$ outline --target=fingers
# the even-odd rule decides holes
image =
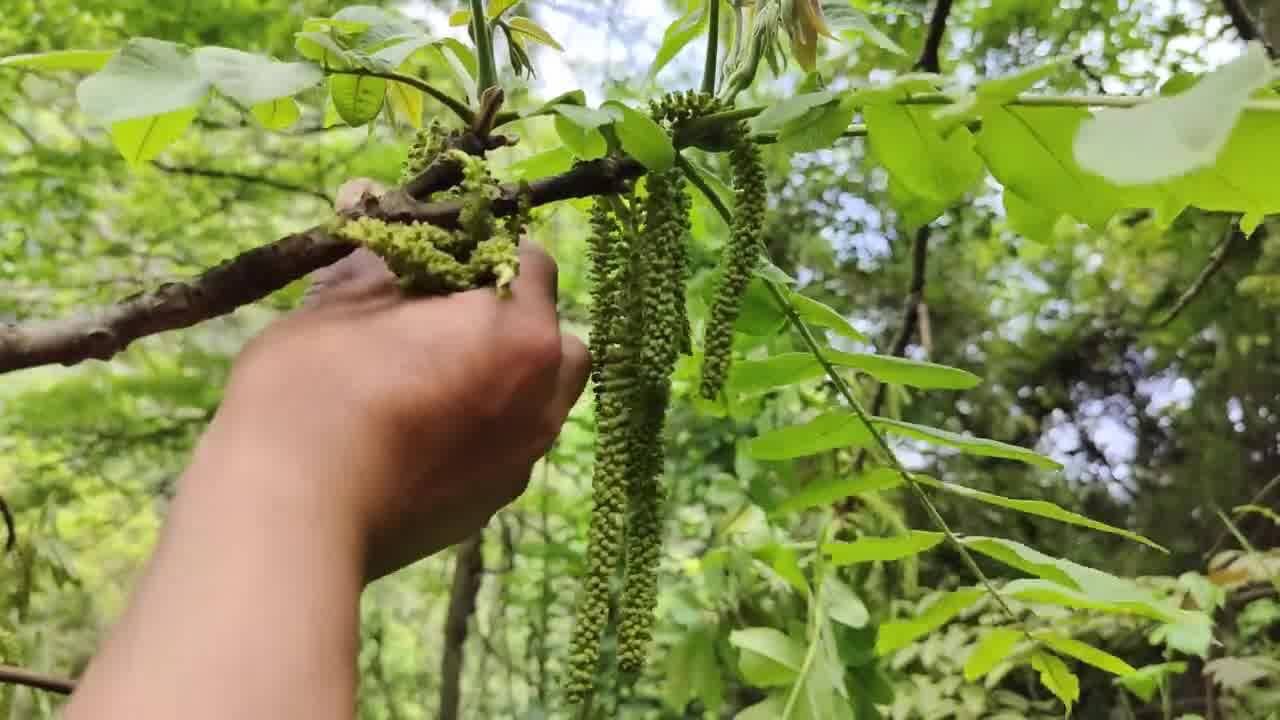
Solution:
[[[521,241],[519,248],[520,267],[518,275],[511,285],[513,314],[528,317],[529,313],[534,313],[534,317],[541,321],[556,322],[556,311],[558,280],[558,270],[555,261],[543,248],[533,241],[526,238]]]
[[[348,256],[331,265],[313,272],[310,277],[311,283],[303,299],[304,305],[311,306],[322,300],[365,293],[386,288],[393,282],[394,276],[381,259],[365,248],[359,248]],[[344,183],[338,190],[335,208],[339,212],[355,208],[366,194],[379,195],[386,189],[375,181],[365,178],[358,178]]]
[[[559,366],[554,390],[543,414],[545,430],[539,438],[537,456],[540,457],[547,452],[555,441],[574,406],[585,388],[590,373],[591,359],[585,344],[575,336],[566,333],[561,336],[561,361]]]

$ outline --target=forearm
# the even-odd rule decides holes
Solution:
[[[308,497],[309,490],[328,486],[306,476],[314,470],[269,449],[270,438],[240,436],[215,422],[182,480],[155,554],[128,607],[84,677],[66,712],[68,720],[123,718],[134,720],[225,718],[288,720],[293,718],[348,719],[354,716],[359,599],[363,574],[361,541],[347,514],[340,513],[323,497]]]

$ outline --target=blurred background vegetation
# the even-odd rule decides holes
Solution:
[[[1146,535],[1172,550],[1164,556],[1124,540],[937,497],[959,532],[1006,537],[1150,584],[1216,614],[1215,643],[1207,657],[1166,657],[1140,621],[1111,618],[1069,629],[1138,666],[1185,660],[1164,697],[1148,700],[1083,667],[1079,718],[1266,718],[1280,706],[1280,554],[1276,516],[1232,508],[1280,505],[1280,365],[1280,233],[1270,225],[1229,243],[1230,218],[1188,211],[1166,232],[1137,215],[1099,232],[1065,222],[1029,237],[1011,229],[993,192],[934,223],[924,295],[928,322],[905,349],[907,355],[973,370],[986,380],[972,392],[889,395],[885,410],[909,420],[1037,448],[1067,465],[1063,473],[904,446],[904,459],[942,479],[1007,495],[1044,499]],[[79,117],[71,80],[4,71],[0,75],[0,322],[20,322],[82,311],[197,271],[325,217],[338,184],[356,175],[393,181],[410,133],[403,128],[325,129],[319,103],[289,133],[264,133],[225,105],[206,105],[195,129],[144,172],[130,172],[102,133]],[[0,378],[0,493],[16,517],[18,545],[0,559],[0,662],[72,677],[82,669],[151,546],[174,481],[215,406],[231,359],[249,336],[296,302],[302,287],[290,287],[260,305],[192,329],[146,339],[112,362],[22,372]],[[778,500],[825,470],[813,463],[757,464],[735,448],[755,426],[820,407],[825,389],[814,387],[765,396],[716,419],[676,402],[667,469],[676,506],[667,524],[658,643],[650,673],[612,705],[619,717],[728,718],[762,697],[740,678],[726,634],[742,625],[804,623],[804,604],[754,551],[763,536],[812,540],[816,513],[764,517]],[[586,537],[592,428],[585,401],[523,499],[497,517],[484,534],[479,590],[464,646],[461,717],[566,718],[558,683]],[[958,0],[944,48],[943,71],[962,81],[1001,75],[1060,53],[1079,53],[1079,69],[1054,81],[1059,92],[1152,93],[1175,72],[1205,71],[1242,47],[1222,7],[1206,0]],[[899,330],[911,275],[910,241],[887,201],[887,180],[858,139],[814,154],[766,150],[774,193],[766,238],[774,263],[801,279],[807,293],[841,310],[885,353]],[[293,56],[293,34],[307,16],[332,14],[346,3],[319,0],[9,0],[0,25],[0,55],[70,48],[113,48],[135,35]],[[666,27],[689,3],[533,0],[520,5],[566,47],[535,49],[536,79],[510,82],[517,105],[581,87],[592,101],[639,98],[695,84],[702,58],[692,45],[652,81],[645,75]],[[363,605],[361,717],[382,720],[438,717],[453,562],[449,552],[371,586]],[[981,607],[883,662],[882,714],[892,718],[1060,717],[1062,709],[1020,668],[966,684],[959,668],[990,608]],[[908,71],[929,19],[925,1],[856,2],[908,55],[896,55],[860,34],[830,47],[825,61],[837,79],[885,78]],[[941,548],[906,566],[875,567],[849,578],[874,617],[909,613],[933,593],[973,582],[954,552]],[[571,327],[584,334],[583,205],[541,208],[536,236],[560,261],[562,310]],[[848,506],[840,522],[852,531],[882,534],[929,523],[904,491]],[[519,123],[520,145],[493,155],[508,178],[546,174],[544,150],[558,146],[549,118]],[[52,717],[58,696],[0,685],[0,719]],[[701,201],[694,208],[696,253],[709,266],[727,230]],[[453,3],[388,2],[445,35]],[[761,103],[794,92],[794,73],[751,91]],[[1221,260],[1191,302],[1163,323],[1220,249]],[[1280,44],[1280,2],[1252,7]],[[1246,553],[1218,512],[1227,513],[1257,553]],[[422,71],[448,86],[448,69],[427,65]]]

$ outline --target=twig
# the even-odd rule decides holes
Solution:
[[[1246,505],[1256,505],[1261,504],[1262,500],[1274,489],[1280,485],[1280,475],[1276,475],[1263,486],[1250,500]],[[1229,529],[1224,527],[1213,544],[1203,557],[1208,561],[1216,553],[1229,534]]]
[[[474,611],[483,576],[482,533],[477,533],[456,547],[454,577],[444,629],[444,646],[442,663],[439,720],[457,720],[460,705],[462,670],[469,619]]]
[[[926,225],[917,230],[912,245],[912,272],[907,297],[904,303],[900,327],[890,346],[888,354],[895,357],[904,357],[907,349],[919,325],[920,315],[919,307],[923,303],[927,274],[928,245],[931,233],[930,227]],[[870,409],[872,415],[880,414],[887,396],[887,383],[880,383]]]
[[[464,124],[469,125],[474,121],[474,114],[466,104],[420,78],[393,72],[376,71],[363,68],[340,69],[328,68],[327,73],[338,75],[351,75],[378,78],[408,85],[421,91],[436,100],[449,109],[462,120]]]
[[[704,94],[714,95],[716,89],[717,79],[720,5],[722,0],[705,0],[709,5],[709,13],[708,36],[701,89]]]
[[[953,0],[937,0],[929,23],[929,27],[925,42],[915,65],[916,70],[933,73],[941,73],[939,54],[944,37],[948,18],[952,8]]]
[[[4,551],[7,554],[12,551],[16,544],[17,537],[16,524],[14,517],[8,505],[3,496],[0,496],[0,516],[3,516],[3,520],[6,530],[6,539]]]
[[[70,695],[74,691],[75,684],[73,680],[36,673],[22,668],[0,664],[0,683],[14,684],[54,693],[66,695]]]
[[[1223,0],[1223,5],[1231,21],[1232,25],[1241,39],[1247,42],[1256,41],[1261,42],[1271,58],[1276,59],[1278,54],[1272,46],[1245,4],[1243,0]]]
[[[1230,226],[1222,240],[1211,254],[1207,263],[1190,286],[1184,291],[1168,314],[1154,325],[1155,329],[1163,329],[1172,323],[1200,294],[1210,281],[1225,264],[1232,246],[1237,239],[1244,236],[1236,227]]]
[[[471,28],[477,57],[478,93],[483,93],[490,88],[497,86],[497,75],[492,38],[485,8],[486,3],[481,0],[470,0],[471,22]]]
[[[328,204],[333,205],[333,198],[324,192],[307,187],[267,177],[232,171],[186,166],[172,166],[155,160],[152,165],[162,171],[167,173],[218,179],[225,179],[234,180],[249,184],[257,184],[283,191],[307,195],[314,197]]]

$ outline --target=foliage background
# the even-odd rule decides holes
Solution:
[[[1098,231],[1063,223],[1036,240],[1014,232],[993,192],[934,223],[925,288],[930,333],[907,346],[908,356],[974,370],[985,384],[964,393],[893,394],[888,407],[908,420],[1037,448],[1066,464],[1065,474],[905,446],[902,457],[939,478],[1015,497],[1039,497],[1148,536],[1173,550],[1164,556],[1112,537],[937,498],[960,532],[1009,538],[1200,600],[1218,587],[1215,658],[1277,659],[1280,607],[1264,571],[1211,575],[1214,554],[1238,546],[1214,511],[1249,503],[1280,470],[1280,237],[1268,229],[1230,245],[1222,266],[1172,324],[1157,323],[1201,272],[1229,228],[1224,216],[1189,211],[1166,233],[1139,217]],[[226,106],[207,105],[196,128],[148,169],[130,173],[101,132],[79,116],[69,80],[0,72],[0,321],[57,317],[184,276],[323,217],[336,186],[356,174],[393,181],[408,133],[394,129],[324,129],[317,105],[290,134],[263,133]],[[0,562],[0,657],[4,662],[75,676],[117,611],[151,543],[174,480],[215,405],[231,358],[249,336],[298,299],[293,286],[260,305],[190,330],[147,339],[111,363],[23,372],[0,380],[0,493],[16,514],[20,544]],[[651,674],[616,702],[621,717],[727,717],[763,697],[741,679],[727,633],[745,625],[804,623],[804,606],[770,567],[749,551],[761,536],[811,541],[817,520],[811,513],[765,519],[764,511],[825,468],[757,463],[739,451],[736,441],[783,418],[813,414],[823,401],[821,386],[769,395],[727,418],[706,417],[681,404],[674,415],[668,474],[678,506],[668,525],[658,648]],[[592,427],[585,401],[525,497],[498,517],[485,534],[485,572],[466,645],[463,717],[562,717],[557,681],[584,551]],[[1217,4],[1186,0],[1043,3],[1036,0],[957,2],[943,58],[945,70],[961,80],[1002,75],[1062,52],[1079,52],[1083,68],[1053,80],[1059,92],[1152,93],[1174,72],[1207,70],[1239,50],[1230,22]],[[806,293],[844,311],[882,353],[893,343],[911,274],[910,243],[887,199],[887,179],[858,140],[813,153],[766,152],[775,193],[767,239],[773,262],[802,280]],[[345,3],[312,0],[213,0],[201,2],[18,0],[0,30],[0,55],[68,48],[110,48],[138,35],[292,56],[293,35],[305,17],[332,14]],[[364,598],[361,715],[392,720],[436,716],[452,564],[448,553],[375,585]],[[535,0],[526,9],[566,46],[565,54],[539,48],[530,98],[583,86],[592,100],[645,98],[653,89],[644,72],[680,2],[645,10],[636,3]],[[882,672],[897,692],[881,709],[892,718],[1057,717],[1062,711],[1022,668],[985,685],[964,683],[959,667],[989,609],[980,606],[941,632],[891,657]],[[1276,672],[1204,675],[1206,658],[1191,657],[1161,706],[1130,694],[1084,667],[1078,716],[1256,717],[1280,703]],[[929,14],[925,2],[857,3],[908,55],[894,55],[861,35],[829,48],[825,62],[835,77],[882,79],[908,71]],[[872,615],[909,614],[934,592],[972,583],[958,557],[942,547],[913,563],[875,568],[850,579]],[[564,316],[585,335],[582,205],[542,211],[537,236],[560,261]],[[856,502],[840,520],[848,533],[886,534],[929,523],[904,491]],[[1141,624],[1109,620],[1071,629],[1138,667],[1165,660]],[[55,696],[0,686],[0,718],[52,717]],[[521,125],[521,145],[493,156],[506,166],[559,144],[549,121]],[[700,201],[693,217],[702,265],[712,262],[726,229]],[[1280,546],[1280,527],[1259,513],[1239,517],[1240,529],[1258,549]],[[657,77],[664,88],[694,85],[701,59],[693,46]],[[443,30],[448,6],[391,3]],[[795,73],[753,90],[762,103],[794,92]],[[1254,6],[1266,25],[1280,27],[1280,7]]]

